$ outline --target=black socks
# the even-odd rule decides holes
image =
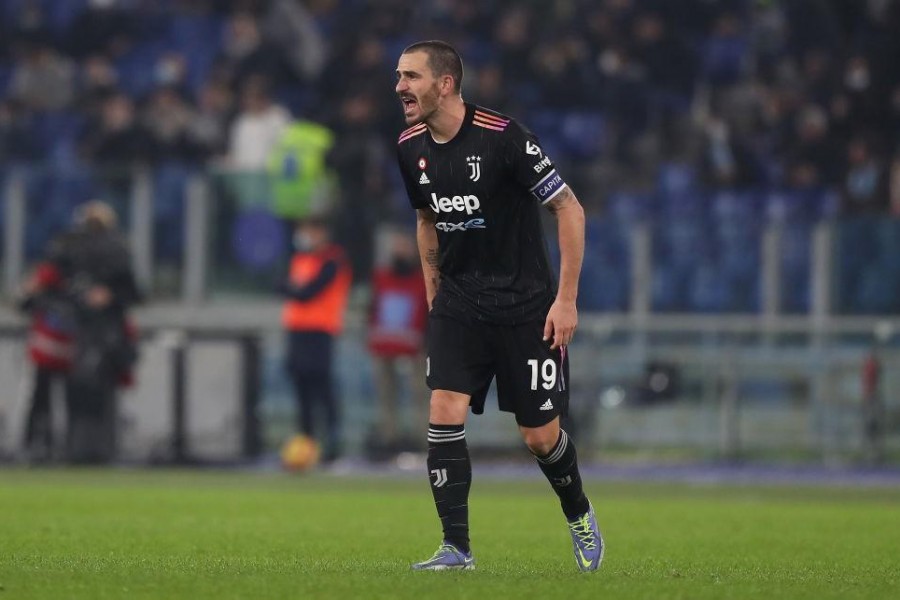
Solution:
[[[560,430],[560,435],[553,449],[545,456],[535,456],[540,468],[547,478],[560,500],[563,512],[570,521],[588,511],[590,507],[583,490],[582,482],[578,468],[576,451],[575,447],[564,430]]]
[[[453,544],[466,553],[470,551],[469,544],[468,499],[471,482],[471,464],[465,436],[464,425],[441,425],[429,424],[427,465],[435,504],[443,526],[444,540]]]

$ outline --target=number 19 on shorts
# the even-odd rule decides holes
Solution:
[[[545,359],[542,364],[538,359],[529,359],[527,363],[531,370],[531,390],[538,390],[538,379],[540,374],[541,386],[546,390],[551,390],[556,383],[557,375],[557,364],[551,359]]]

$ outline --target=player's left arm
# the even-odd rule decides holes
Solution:
[[[552,339],[551,349],[570,344],[577,326],[578,320],[576,304],[579,278],[583,260],[585,241],[585,218],[583,208],[570,188],[566,186],[550,200],[545,205],[557,219],[558,236],[561,258],[559,283],[557,295],[547,315],[543,334],[545,340]]]

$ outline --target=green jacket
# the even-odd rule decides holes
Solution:
[[[296,219],[304,217],[313,212],[320,213],[329,211],[335,197],[336,180],[332,172],[327,168],[325,159],[334,142],[334,135],[328,128],[310,121],[295,121],[285,131],[269,156],[267,168],[270,178],[275,214],[283,218]]]

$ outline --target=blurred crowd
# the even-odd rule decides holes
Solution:
[[[299,119],[323,124],[336,136],[327,160],[340,186],[338,237],[348,244],[355,271],[367,277],[371,249],[353,247],[372,224],[406,218],[408,212],[394,166],[394,142],[403,125],[392,85],[397,55],[412,40],[439,38],[457,45],[466,62],[463,98],[509,113],[534,128],[564,170],[589,211],[602,212],[609,191],[655,183],[661,164],[685,164],[698,185],[714,189],[772,186],[790,189],[830,188],[840,192],[840,212],[882,214],[900,209],[900,177],[896,177],[900,123],[900,2],[893,0],[577,0],[436,0],[432,2],[343,0],[0,0],[0,165],[38,162],[106,166],[171,164],[253,170],[265,169],[270,151],[289,122]]]

